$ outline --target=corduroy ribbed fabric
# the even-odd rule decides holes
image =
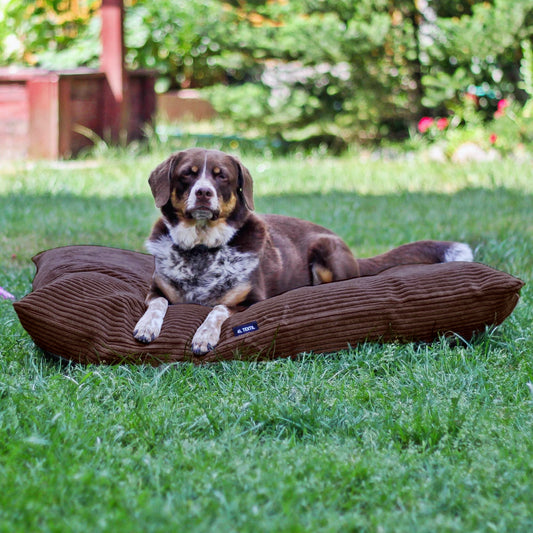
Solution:
[[[258,303],[232,316],[223,324],[220,341],[215,350],[202,357],[194,357],[189,349],[192,336],[209,312],[209,307],[181,303],[169,307],[160,336],[152,343],[145,345],[135,340],[132,331],[145,309],[144,299],[149,286],[154,266],[152,257],[142,253],[97,246],[69,246],[45,251],[33,258],[37,268],[31,292],[14,305],[20,321],[37,346],[46,352],[74,362],[108,364],[158,364],[183,361],[201,363],[231,359],[267,359],[295,356],[303,352],[323,353],[336,351],[365,342],[431,342],[442,336],[456,336],[468,340],[488,327],[500,324],[508,317],[518,303],[522,281],[510,275],[482,264],[456,262],[431,265],[412,265],[396,267],[376,275],[311,287],[302,287]]]

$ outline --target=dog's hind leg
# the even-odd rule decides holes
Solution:
[[[348,279],[360,276],[358,264],[348,247],[339,237],[332,235],[323,235],[316,239],[312,244],[309,251],[309,261],[312,285],[315,285]]]

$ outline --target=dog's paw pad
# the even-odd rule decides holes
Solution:
[[[205,344],[206,343],[201,343],[201,344],[193,342],[191,349],[192,349],[193,354],[197,356],[201,356],[205,355],[209,352],[214,350],[216,346],[209,343]]]
[[[156,338],[155,334],[151,333],[141,332],[140,331],[136,329],[133,333],[134,338],[138,341],[147,344],[151,342]]]
[[[161,325],[157,324],[155,320],[148,321],[144,321],[142,317],[137,324],[133,332],[134,338],[138,341],[146,344],[151,342],[155,340],[159,335],[161,330]]]
[[[198,356],[204,355],[209,352],[214,350],[219,339],[219,333],[215,331],[208,331],[208,327],[202,330],[199,329],[194,336],[192,342],[191,348],[193,353]]]

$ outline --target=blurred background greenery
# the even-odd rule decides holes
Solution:
[[[220,117],[231,122],[235,131],[288,143],[296,141],[341,150],[349,145],[402,141],[410,145],[441,145],[445,157],[461,144],[472,141],[484,149],[517,154],[529,150],[533,141],[533,0],[359,0],[125,0],[125,34],[127,67],[157,69],[157,91],[196,88],[211,102]],[[0,0],[0,64],[62,68],[97,66],[99,54],[100,0]]]

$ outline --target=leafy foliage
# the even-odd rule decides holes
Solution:
[[[100,53],[99,36],[100,21],[95,16],[100,6],[100,0],[78,0],[74,1],[46,0],[28,1],[8,0],[0,14],[0,64],[14,63],[55,68],[69,68],[83,65],[95,66]]]
[[[159,0],[155,2],[150,1],[138,2],[128,10],[125,22],[125,40],[128,51],[126,59],[130,67],[156,68],[161,74],[160,90],[178,87],[196,87],[209,85],[224,78],[224,72],[214,59],[219,54],[224,41],[220,23],[224,14],[223,3],[211,0]]]
[[[219,112],[245,128],[289,140],[314,139],[334,144],[406,136],[423,116],[454,116],[465,123],[465,94],[475,94],[480,121],[492,117],[499,100],[511,97],[522,106],[531,96],[524,66],[533,41],[533,0],[506,0],[478,1],[435,0],[431,2],[368,0],[353,2],[342,0],[150,0],[130,0],[126,2],[125,32],[127,66],[154,68],[160,72],[158,90],[192,87],[203,88]],[[0,61],[58,67],[96,64],[99,52],[97,11],[99,0],[21,2],[8,0],[0,27],[0,40],[5,44],[0,54]]]
[[[289,139],[316,136],[330,136],[345,139],[374,137],[394,131],[396,123],[417,110],[419,85],[412,82],[417,66],[413,34],[415,29],[408,2],[397,2],[392,17],[387,2],[369,2],[347,3],[329,2],[311,3],[302,1],[284,4],[268,3],[257,10],[263,18],[262,24],[253,28],[254,40],[239,51],[262,67],[260,71],[248,84],[258,84],[265,90],[261,102],[267,132],[280,134]],[[227,88],[219,88],[209,93],[216,107],[223,113],[224,100],[217,93]],[[254,25],[253,19],[235,22],[235,28]],[[237,40],[238,31],[232,33]]]
[[[517,60],[521,55],[521,44],[522,39],[531,40],[533,35],[533,2],[526,0],[511,3],[505,0],[495,0],[493,4],[485,2],[473,5],[472,14],[457,18],[438,18],[434,27],[435,31],[431,45],[427,47],[426,69],[427,73],[423,79],[426,92],[423,102],[427,107],[445,106],[452,109],[460,104],[460,95],[469,91],[479,97],[480,107],[490,113],[494,112],[498,100],[506,95],[515,94],[519,100],[524,100],[524,94],[517,90],[520,64]]]
[[[348,141],[380,138],[384,136],[405,135],[423,115],[454,115],[465,124],[465,93],[474,93],[477,98],[476,112],[481,120],[491,117],[499,100],[512,94],[522,104],[528,95],[521,91],[523,77],[518,67],[525,48],[519,43],[530,43],[533,35],[533,1],[523,0],[517,3],[506,0],[491,2],[433,2],[425,4],[408,1],[394,2],[341,2],[337,1],[248,3],[248,18],[239,20],[232,34],[236,40],[242,35],[239,29],[246,25],[253,29],[254,40],[241,39],[254,46],[241,46],[240,52],[262,67],[254,78],[236,87],[231,83],[206,91],[217,109],[250,127],[262,108],[264,130],[288,139],[317,137],[326,141],[328,136]],[[253,101],[254,113],[249,117],[249,106]],[[240,96],[234,100],[230,95],[233,90]]]

